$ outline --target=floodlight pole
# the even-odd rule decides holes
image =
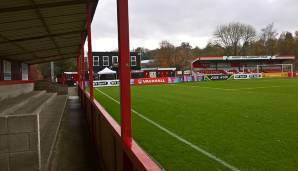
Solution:
[[[89,72],[89,86],[90,98],[92,99],[94,98],[93,93],[93,64],[92,47],[91,30],[91,16],[89,3],[87,3],[87,33],[88,37],[87,35],[88,41],[88,56]]]
[[[131,100],[130,79],[131,75],[130,60],[129,36],[129,23],[128,4],[128,0],[117,0],[117,10],[118,32],[118,40],[119,56],[120,80],[120,93],[121,115],[121,136],[124,143],[130,148],[132,144],[131,118]]]

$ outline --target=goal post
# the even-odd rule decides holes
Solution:
[[[273,72],[290,73],[290,77],[293,77],[294,67],[293,69],[293,64],[265,64],[263,65],[257,65],[257,72],[260,73],[269,72],[267,73]]]

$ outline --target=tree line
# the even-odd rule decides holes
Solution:
[[[278,55],[282,56],[286,55],[298,57],[298,30],[294,33],[287,31],[279,33],[274,29],[274,23],[270,24],[258,31],[251,25],[235,22],[220,25],[215,28],[212,38],[205,48],[193,47],[187,42],[182,42],[179,46],[175,46],[167,40],[164,40],[160,42],[159,48],[151,50],[140,47],[134,50],[142,54],[142,60],[150,59],[154,61],[151,66],[154,67],[175,67],[179,70],[184,70],[189,69],[191,59],[192,60],[198,56],[235,56],[239,55],[248,56],[270,55],[268,56]],[[65,71],[76,71],[76,63],[75,59],[68,59],[55,62],[55,75],[63,73]],[[50,66],[48,62],[47,64],[40,64],[38,67],[44,76],[50,76]],[[296,68],[298,65],[298,61],[296,58]]]
[[[142,53],[142,59],[154,59],[153,66],[164,67],[175,67],[179,70],[184,70],[189,68],[189,63],[195,56],[235,56],[239,55],[244,56],[266,55],[272,56],[276,55],[285,56],[294,56],[298,57],[298,30],[294,33],[287,31],[279,33],[275,30],[273,23],[269,24],[258,32],[252,25],[245,24],[238,22],[231,22],[231,23],[220,25],[215,29],[213,36],[205,48],[193,47],[187,42],[182,42],[180,46],[175,46],[168,41],[165,40],[161,41],[159,48],[153,50],[149,50],[145,48],[137,48],[136,51]]]

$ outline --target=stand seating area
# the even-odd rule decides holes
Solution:
[[[46,170],[50,162],[51,152],[54,148],[59,129],[60,123],[67,104],[67,95],[57,95],[57,93],[49,93],[43,90],[39,91],[32,91],[13,97],[8,97],[0,101],[0,154],[1,158],[0,167],[2,171],[19,170]]]

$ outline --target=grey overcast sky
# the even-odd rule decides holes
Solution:
[[[197,46],[201,47],[205,47],[208,42],[212,37],[214,31],[217,25],[237,21],[247,24],[252,24],[258,31],[273,22],[275,26],[276,31],[280,32],[285,31],[289,31],[293,32],[298,29],[298,0],[129,0],[130,28],[130,48],[133,49],[139,47],[143,47],[151,49],[157,48],[162,40],[167,40],[175,45],[179,45],[182,42],[190,42],[193,47]],[[116,0],[99,0],[99,2],[92,25],[93,47],[94,51],[109,51],[117,49],[117,33]]]

